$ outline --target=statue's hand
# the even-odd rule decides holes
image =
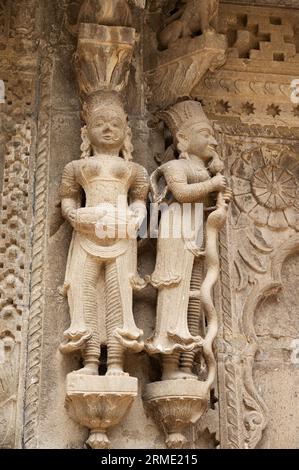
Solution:
[[[212,150],[211,154],[212,158],[212,160],[210,164],[209,165],[209,169],[213,176],[223,172],[224,170],[224,164],[223,162],[216,151]]]
[[[81,208],[76,211],[75,218],[75,227],[78,231],[89,232],[94,234],[96,226],[99,222],[99,221],[105,217],[107,212],[103,208],[97,207],[89,207],[87,208]]]
[[[132,239],[136,239],[137,235],[139,229],[141,224],[140,222],[140,218],[139,214],[135,213],[134,213],[130,215],[130,216],[127,223],[127,234],[128,238]]]
[[[109,211],[102,217],[98,221],[96,225],[95,232],[97,237],[101,239],[129,238],[136,238],[136,234],[139,227],[139,219],[137,215],[129,208],[123,211],[121,210]]]
[[[218,175],[212,178],[211,181],[213,185],[213,190],[218,192],[225,191],[227,187],[227,182],[226,177],[220,174],[218,174]]]
[[[136,202],[130,205],[130,215],[128,223],[128,234],[130,238],[138,236],[137,235],[137,233],[141,226],[145,218],[147,213],[146,206],[143,202],[137,201]]]
[[[233,197],[233,193],[231,188],[227,187],[225,190],[224,194],[223,195],[224,199],[226,204],[229,204],[231,201]]]
[[[77,215],[77,211],[78,210],[74,209],[68,214],[68,220],[70,224],[71,224],[73,228],[76,228],[76,221]]]

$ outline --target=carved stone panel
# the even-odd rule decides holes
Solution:
[[[30,276],[31,254],[30,240],[32,224],[36,134],[36,124],[33,114],[35,108],[38,55],[35,41],[38,29],[36,18],[38,14],[38,2],[31,1],[22,2],[5,0],[0,3],[0,77],[4,84],[3,102],[0,106],[0,122],[1,182],[0,223],[1,229],[0,252],[0,369],[0,447],[13,448],[22,446],[23,422],[27,332],[30,297]],[[21,15],[24,6],[25,14]]]
[[[299,157],[298,152],[298,141],[286,140],[282,141],[264,136],[260,138],[223,135],[224,156],[232,184],[234,197],[231,209],[230,228],[221,235],[221,248],[222,268],[220,294],[222,309],[222,332],[218,341],[220,410],[221,424],[221,446],[225,448],[254,448],[261,442],[265,428],[267,433],[269,419],[278,405],[275,401],[275,391],[271,391],[266,386],[260,371],[266,372],[265,356],[260,348],[267,344],[266,339],[260,338],[257,332],[257,318],[261,318],[261,310],[268,297],[275,295],[283,286],[281,272],[284,260],[298,249],[298,227],[296,222],[298,217],[297,194]],[[271,446],[270,437],[263,441],[263,447]],[[295,387],[290,392],[294,401]],[[239,129],[231,127],[237,135]]]
[[[218,71],[214,73],[208,73],[194,91],[193,96],[203,101],[208,112],[217,115],[217,119],[227,119],[234,118],[250,125],[257,121],[263,125],[287,126],[294,127],[299,125],[299,105],[291,100],[291,81],[298,78],[299,50],[298,46],[299,34],[298,26],[299,16],[298,10],[292,11],[284,9],[235,5],[223,4],[220,9],[219,20],[219,31],[225,34],[228,40],[228,56],[226,64]]]
[[[290,250],[282,265],[281,278],[281,288],[277,295],[265,299],[260,305],[255,314],[255,328],[258,341],[258,352],[255,359],[254,368],[254,378],[256,385],[261,392],[269,410],[268,417],[268,423],[258,447],[263,448],[298,448],[299,439],[298,434],[293,432],[297,425],[299,408],[298,399],[299,371],[298,363],[299,323],[297,304],[298,280],[298,244],[296,250]]]
[[[30,234],[30,223],[32,212],[32,148],[34,144],[34,126],[29,120],[24,123],[16,126],[16,134],[7,145],[7,150],[5,155],[4,182],[1,204],[1,232],[0,251],[1,255],[0,296],[0,385],[0,446],[11,448],[18,444],[19,432],[16,428],[16,419],[18,428],[21,424],[18,414],[21,405],[19,401],[23,394],[23,385],[24,351],[22,341],[22,333],[26,339],[26,326],[28,315],[29,293],[29,267],[30,263],[28,242]]]
[[[298,448],[299,324],[298,312],[299,222],[299,105],[294,99],[292,81],[299,79],[299,0],[117,0],[0,0],[0,86],[5,95],[0,111],[0,448],[121,448],[143,448],[162,449],[166,447],[251,449],[256,448]],[[205,277],[203,249],[194,246],[193,239],[186,240],[188,254],[173,256],[175,243],[166,246],[173,267],[181,263],[184,295],[179,295],[177,304],[166,310],[162,302],[174,302],[168,286],[162,288],[154,275],[159,259],[159,241],[150,238],[134,240],[132,278],[124,263],[115,263],[129,285],[119,281],[114,271],[107,269],[111,290],[107,293],[98,281],[96,306],[107,296],[111,314],[118,310],[116,290],[119,286],[123,299],[131,301],[128,334],[130,343],[138,342],[136,350],[118,354],[102,339],[101,355],[97,350],[91,374],[85,374],[86,351],[79,350],[70,355],[62,355],[58,347],[67,347],[71,313],[65,295],[71,286],[64,284],[68,253],[72,250],[73,227],[63,218],[59,189],[63,170],[72,162],[85,165],[81,157],[92,157],[82,109],[87,96],[100,91],[97,113],[107,91],[122,94],[123,105],[118,106],[119,118],[126,108],[125,142],[116,158],[126,165],[112,167],[112,191],[103,191],[105,199],[116,195],[127,170],[135,163],[157,177],[157,194],[170,198],[170,192],[158,193],[164,183],[160,172],[172,161],[178,169],[183,159],[190,179],[204,176],[203,185],[218,177],[218,185],[231,187],[234,193],[228,210],[228,200],[216,197],[220,187],[208,195],[214,204],[205,204],[204,221],[223,203],[228,216],[226,226],[214,233],[214,251],[218,246],[220,265],[219,279],[207,301],[214,306],[212,321],[201,314],[200,286]],[[171,127],[161,122],[171,107],[187,100],[206,113],[209,131],[216,137],[209,143],[217,149],[217,165],[190,166],[183,132],[175,142]],[[195,341],[199,348],[169,355],[163,360],[155,334],[164,311],[171,341]],[[182,324],[174,321],[177,331],[170,330],[178,302],[188,298]],[[111,350],[122,367],[105,376]],[[75,222],[79,224],[87,201],[84,193]],[[76,269],[74,292],[78,302],[78,286],[83,270]],[[148,352],[152,337],[156,339],[157,355]],[[87,269],[87,295],[93,270]],[[218,259],[215,255],[213,273],[218,274]],[[107,114],[114,107],[106,100]],[[198,255],[193,276],[190,268]],[[193,129],[192,137],[197,138],[199,128]],[[178,180],[178,170],[170,176]]]

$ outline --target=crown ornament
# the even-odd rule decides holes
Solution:
[[[82,115],[85,122],[92,122],[99,113],[104,109],[110,109],[117,110],[119,117],[125,121],[127,121],[127,115],[125,112],[122,100],[118,93],[113,91],[100,91],[92,94],[87,97],[84,102],[83,106]]]
[[[190,100],[186,100],[176,104],[168,109],[168,110],[157,113],[158,118],[165,122],[165,123],[174,137],[181,130],[188,128],[195,124],[199,124],[206,128],[211,129],[211,125],[206,115],[203,110],[202,105],[198,102]]]

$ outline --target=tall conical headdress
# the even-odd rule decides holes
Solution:
[[[122,119],[127,120],[127,116],[124,109],[124,106],[120,97],[117,92],[111,91],[101,91],[92,94],[88,96],[84,102],[82,114],[83,118],[86,122],[90,122],[97,114],[97,112],[104,108],[109,109],[116,109]]]
[[[160,119],[164,121],[174,137],[176,137],[177,132],[183,128],[187,128],[195,124],[202,124],[210,128],[211,128],[210,122],[204,112],[201,103],[194,101],[188,100],[176,104],[168,109],[168,110],[157,113],[157,115]]]

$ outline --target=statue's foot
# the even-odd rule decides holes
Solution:
[[[166,371],[163,372],[162,377],[162,381],[172,380],[176,380],[180,378],[180,372],[177,368],[176,370]]]
[[[177,370],[167,371],[163,372],[162,379],[162,381],[167,380],[176,380],[180,379],[187,380],[198,380],[198,379],[197,375],[196,375],[191,372],[178,369]]]
[[[129,376],[129,374],[123,371],[122,368],[115,366],[110,366],[107,371],[106,376]]]
[[[74,372],[75,374],[82,375],[99,375],[98,368],[96,365],[88,365],[79,370]]]
[[[90,339],[92,335],[91,331],[83,328],[77,327],[79,328],[70,328],[64,332],[64,342],[60,345],[59,349],[62,354],[67,354],[81,349],[85,346],[86,342]]]
[[[205,28],[204,34],[213,35],[211,34],[215,35],[216,34],[216,30],[211,26],[209,26],[206,30]]]
[[[178,372],[180,373],[180,378],[186,380],[198,380],[198,376],[195,374],[189,369],[182,369]]]

